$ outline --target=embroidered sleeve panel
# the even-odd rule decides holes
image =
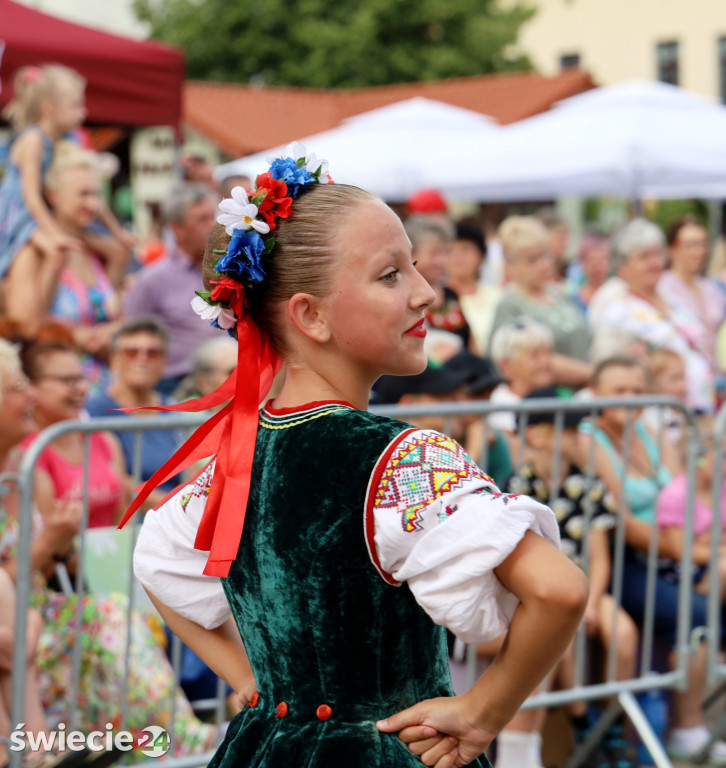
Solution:
[[[188,508],[192,503],[192,511],[195,505],[200,505],[202,512],[211,488],[211,484],[216,462],[216,459],[212,459],[198,476],[193,484],[185,488],[180,500],[182,510],[187,514]]]
[[[456,441],[435,431],[412,429],[399,434],[382,455],[373,471],[366,501],[366,539],[371,559],[382,577],[391,584],[399,583],[382,565],[377,541],[422,533],[427,527],[436,526],[455,513],[458,507],[457,499],[463,494],[488,494],[501,499],[507,499],[498,490],[494,482],[473,460]]]

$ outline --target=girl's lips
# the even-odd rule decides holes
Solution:
[[[404,335],[409,335],[418,337],[422,338],[426,336],[426,329],[424,326],[424,320],[423,318],[415,324],[404,333]]]

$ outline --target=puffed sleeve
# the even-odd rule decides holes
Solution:
[[[466,642],[480,642],[495,638],[507,629],[519,600],[500,583],[493,570],[510,555],[528,530],[534,531],[555,545],[560,545],[557,521],[549,508],[527,496],[501,494],[493,480],[482,471],[456,441],[432,430],[409,430],[398,436],[379,459],[370,479],[365,511],[365,530],[371,560],[385,580],[396,585],[406,582],[418,602],[435,622],[445,626]]]
[[[161,506],[147,513],[143,522],[134,553],[134,573],[141,583],[164,604],[183,616],[209,629],[219,626],[230,616],[230,610],[219,578],[203,575],[208,553],[194,548],[194,543],[208,494],[214,467],[211,462],[193,484],[187,485]]]

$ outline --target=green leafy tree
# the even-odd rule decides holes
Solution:
[[[354,87],[490,73],[529,68],[529,60],[513,51],[519,28],[535,11],[513,2],[501,7],[498,0],[367,0],[357,3],[338,0],[135,0],[134,7],[139,18],[150,23],[153,37],[180,46],[186,53],[189,78],[315,87]]]

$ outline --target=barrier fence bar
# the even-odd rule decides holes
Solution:
[[[670,768],[670,762],[653,733],[634,694],[656,688],[682,691],[686,687],[691,646],[690,607],[692,576],[680,580],[675,668],[657,673],[652,669],[653,649],[656,640],[653,627],[657,549],[656,528],[654,524],[649,546],[646,615],[640,643],[641,672],[630,680],[616,681],[615,626],[608,651],[605,678],[602,682],[589,682],[586,675],[588,646],[582,627],[575,642],[575,686],[566,690],[538,691],[524,704],[527,708],[565,705],[579,700],[614,699],[596,730],[604,731],[610,721],[623,711],[632,722],[659,768]],[[437,416],[447,428],[461,417],[481,420],[481,466],[485,466],[490,451],[489,438],[493,433],[486,420],[488,414],[504,411],[520,414],[515,455],[524,456],[527,420],[530,414],[555,411],[555,451],[552,480],[557,480],[564,458],[561,454],[565,413],[584,410],[595,416],[605,408],[628,408],[627,435],[632,428],[635,411],[646,406],[670,407],[684,415],[684,427],[690,436],[687,463],[689,498],[686,522],[683,571],[691,575],[693,502],[697,453],[695,417],[679,401],[659,396],[578,400],[548,399],[523,401],[517,404],[495,405],[482,401],[375,407],[370,410],[405,421]],[[19,527],[16,613],[11,705],[11,724],[23,722],[27,607],[30,600],[32,578],[30,572],[31,520],[33,505],[33,480],[36,463],[43,450],[56,438],[71,431],[84,433],[84,460],[88,468],[89,435],[95,431],[136,432],[133,476],[140,475],[140,455],[143,433],[151,429],[191,429],[205,420],[203,415],[171,414],[146,418],[114,417],[56,424],[41,433],[25,453],[17,476],[0,476],[0,482],[17,482],[19,493]],[[726,681],[726,665],[719,664],[720,608],[717,579],[712,579],[707,636],[710,682]],[[621,496],[612,565],[613,594],[618,608],[622,598],[625,543],[625,506]],[[125,679],[121,722],[127,723],[131,630],[131,622],[127,620],[125,652]],[[206,762],[211,755],[175,757],[173,748],[163,763],[170,768],[184,768]],[[78,658],[81,642],[74,643],[72,701],[78,702],[80,668]],[[716,449],[719,460],[723,455],[722,437],[726,424],[726,410],[717,419]],[[588,481],[594,477],[594,439],[581,469]],[[226,689],[222,684],[218,685],[216,724],[221,725]],[[717,461],[714,493],[715,509],[720,509],[721,464]],[[476,672],[476,651],[468,648],[467,667],[470,679]],[[584,763],[588,752],[580,750],[568,763],[568,768]],[[132,574],[129,578],[129,612],[134,609],[135,582]],[[74,584],[79,595],[84,591],[81,565]],[[11,768],[20,768],[21,753],[11,752]],[[84,531],[88,513],[86,476],[84,483]],[[179,675],[178,652],[173,651],[175,677]],[[86,537],[82,535],[80,549],[81,560],[85,557]],[[550,488],[550,503],[554,502],[556,482]],[[584,528],[586,538],[592,522],[586,518]],[[620,476],[623,480],[628,462],[624,459]],[[718,553],[715,547],[711,567],[717,564]],[[663,437],[661,428],[658,435],[659,456]],[[585,546],[585,569],[590,565]],[[177,713],[172,703],[172,722]],[[74,710],[73,721],[79,718]]]

